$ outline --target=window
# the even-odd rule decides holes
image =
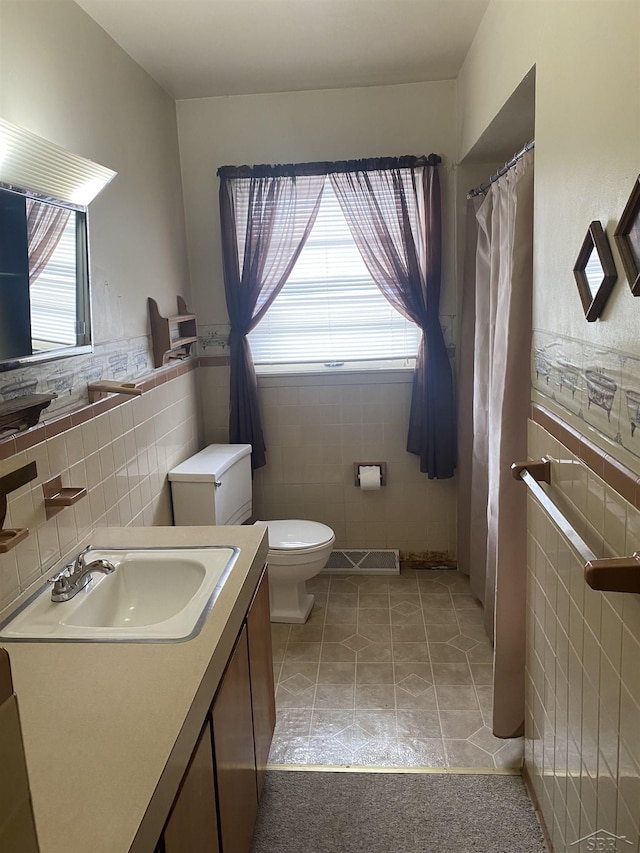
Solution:
[[[255,365],[305,363],[312,363],[336,366],[352,361],[406,360],[415,358],[420,338],[420,329],[396,311],[382,294],[370,276],[353,238],[328,178],[325,183],[319,212],[309,237],[288,280],[263,318],[249,336]]]
[[[76,327],[77,323],[76,308],[77,287],[76,280],[76,217],[72,214],[46,266],[30,286],[31,335],[33,351],[37,352],[76,344],[77,338]]]

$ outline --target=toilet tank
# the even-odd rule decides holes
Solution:
[[[251,479],[251,444],[212,444],[169,471],[168,475],[171,491],[175,525],[225,525],[240,524],[249,518],[252,512]]]

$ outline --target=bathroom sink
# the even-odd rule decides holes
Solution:
[[[199,632],[236,560],[238,549],[229,545],[191,548],[161,548],[135,549],[91,548],[86,558],[86,563],[96,560],[106,560],[117,568],[109,575],[94,573],[91,582],[67,602],[51,602],[51,587],[47,585],[39,591],[12,617],[0,627],[0,639],[29,641],[172,642],[189,639]]]

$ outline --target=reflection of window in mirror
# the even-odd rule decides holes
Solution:
[[[114,171],[67,151],[27,130],[0,119],[0,371],[9,370],[20,364],[50,360],[91,351],[90,301],[87,224],[87,206],[115,175]]]
[[[27,203],[27,216],[31,333],[32,351],[37,352],[76,345],[76,294],[77,290],[76,261],[76,214],[71,210],[29,199]]]
[[[80,347],[88,343],[87,332],[89,318],[86,309],[88,297],[85,214],[66,205],[33,198],[28,194],[0,188],[0,359],[9,360],[52,353],[66,347]]]
[[[604,276],[604,271],[598,254],[594,247],[584,269],[584,271],[592,297],[595,297],[602,283]]]

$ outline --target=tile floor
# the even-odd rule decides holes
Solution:
[[[317,601],[306,625],[272,624],[277,721],[270,757],[271,765],[305,764],[338,766],[511,769],[521,767],[522,739],[500,740],[493,737],[489,726],[492,700],[492,650],[483,628],[481,606],[471,594],[467,578],[456,571],[408,570],[399,576],[319,575],[307,585]]]

